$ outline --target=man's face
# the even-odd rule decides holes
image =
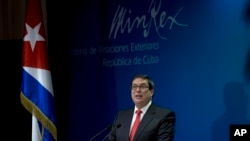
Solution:
[[[151,100],[153,93],[154,90],[152,88],[150,91],[148,83],[149,82],[145,79],[139,78],[137,78],[132,81],[131,92],[131,96],[133,101],[138,108],[142,108],[144,106]]]

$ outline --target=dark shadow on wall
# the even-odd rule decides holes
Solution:
[[[250,0],[247,0],[246,2],[244,12],[243,10],[244,19],[247,25],[250,25]]]
[[[248,102],[249,104],[248,96],[246,92],[243,84],[239,82],[234,81],[227,83],[224,87],[223,98],[225,107],[225,111],[212,125],[212,132],[211,130],[212,136],[212,141],[229,141],[229,125],[232,124],[250,124],[250,120],[247,118],[248,108]]]
[[[1,129],[3,129],[1,136],[1,138],[5,138],[7,140],[15,140],[14,138],[18,137],[18,140],[28,141],[31,140],[31,122],[32,116],[23,106],[20,101],[21,75],[22,66],[21,62],[22,54],[22,39],[18,39],[14,40],[0,40],[0,44],[1,50],[0,54],[1,60],[0,58],[1,68],[1,81],[2,83],[0,87],[1,89],[1,101],[0,105],[1,117]]]
[[[246,23],[247,26],[250,26],[250,0],[247,0],[245,6],[243,13],[244,19]],[[244,71],[245,75],[246,81],[248,83],[250,83],[250,50],[248,50],[247,57],[246,57],[245,72]]]

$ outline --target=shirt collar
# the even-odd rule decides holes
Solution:
[[[146,105],[142,108],[140,109],[144,115],[152,103],[152,101],[150,100],[147,105]],[[139,109],[135,106],[134,110],[134,114],[136,111],[137,110]]]

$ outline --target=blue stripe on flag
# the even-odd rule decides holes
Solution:
[[[55,139],[57,135],[56,131],[55,120],[55,115],[54,98],[52,94],[46,89],[33,77],[27,72],[23,69],[22,72],[23,80],[22,78],[21,91],[21,99],[22,103],[26,108],[30,112],[35,115],[39,122],[40,126],[40,131],[42,132],[43,140],[44,141],[48,140],[46,139],[51,139],[51,133]],[[44,127],[46,128],[41,128]]]
[[[53,101],[54,103],[54,98],[51,93],[44,88],[40,83],[25,71],[23,69],[23,78],[22,91],[25,96],[29,99],[53,122],[55,122],[55,121],[54,112],[55,114],[54,106]]]

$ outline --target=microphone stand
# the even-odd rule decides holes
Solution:
[[[90,141],[92,141],[94,139],[106,130],[107,130],[111,129],[112,125],[108,125],[107,127],[100,131],[91,138]]]
[[[107,137],[111,134],[112,130],[103,138],[103,141],[106,141]],[[121,127],[121,124],[120,123],[116,125],[115,129],[117,129]]]

